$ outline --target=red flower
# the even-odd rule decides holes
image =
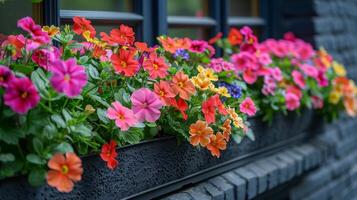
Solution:
[[[117,29],[115,29],[111,30],[110,35],[110,36],[103,32],[100,33],[102,40],[108,42],[108,44],[113,45],[133,45],[133,44],[135,40],[135,33],[134,33],[132,28],[128,26],[124,25],[119,25],[121,26]]]
[[[243,37],[239,30],[235,28],[231,28],[229,33],[228,36],[228,41],[229,41],[231,45],[240,45],[242,43],[243,39]]]
[[[84,18],[85,17],[79,17],[77,16],[73,18],[74,23],[73,27],[73,31],[77,34],[80,35],[84,33],[82,32],[88,31],[90,32],[90,36],[91,38],[95,37],[96,33],[95,29],[94,28],[91,24],[91,21]]]
[[[116,161],[117,154],[116,149],[117,143],[113,140],[111,140],[110,143],[107,143],[102,146],[102,148],[100,156],[102,159],[103,160],[107,162],[107,167],[113,170],[113,169],[117,167],[118,163],[117,159]]]
[[[173,107],[174,107],[180,111],[182,116],[184,120],[187,120],[188,116],[187,116],[186,112],[188,108],[188,105],[185,100],[184,100],[180,98],[177,101],[173,98],[171,98],[169,104]]]
[[[222,36],[223,35],[222,32],[218,32],[220,33],[216,33],[218,34],[212,38],[208,41],[209,44],[213,44],[217,42]]]
[[[143,68],[147,71],[148,71],[150,78],[154,79],[159,78],[164,78],[166,77],[168,73],[167,71],[169,67],[168,66],[165,62],[164,58],[160,57],[158,57],[156,53],[151,53],[149,57],[149,58],[144,59],[143,66]]]
[[[171,100],[172,99],[176,96],[173,90],[171,89],[170,84],[168,81],[160,80],[160,82],[155,83],[154,86],[154,92],[159,96],[161,100],[165,105],[169,105]]]
[[[215,121],[215,116],[216,108],[217,108],[219,113],[223,115],[227,115],[228,113],[223,104],[219,98],[219,95],[216,94],[208,99],[204,102],[202,104],[202,111],[204,115],[205,119],[208,124],[216,122]]]
[[[123,49],[120,49],[118,53],[111,56],[111,60],[114,68],[117,73],[123,73],[124,75],[125,76],[130,77],[136,74],[136,73],[139,69],[139,65],[138,61],[134,59],[135,52]]]

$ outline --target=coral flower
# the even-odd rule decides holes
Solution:
[[[357,99],[353,97],[345,97],[343,103],[347,114],[352,117],[355,117],[357,113]]]
[[[7,36],[7,40],[4,41],[3,44],[8,44],[12,45],[15,49],[15,51],[13,51],[12,56],[14,59],[22,57],[22,52],[21,50],[24,46],[25,48],[26,39],[23,35],[19,34],[21,35],[11,35]]]
[[[229,119],[226,119],[221,128],[223,132],[223,135],[226,141],[229,141],[231,132],[231,122],[233,122]]]
[[[127,131],[130,127],[134,126],[137,122],[137,120],[132,110],[129,109],[125,107],[120,103],[116,101],[112,103],[112,107],[108,108],[107,113],[107,117],[112,120],[115,120],[116,125],[122,130],[120,131]]]
[[[134,59],[135,53],[136,52],[128,50],[122,49],[120,49],[118,53],[111,56],[111,60],[114,68],[117,73],[122,73],[124,76],[129,77],[130,77],[136,74],[139,69],[139,65],[138,61]]]
[[[231,28],[228,35],[228,40],[231,45],[240,45],[242,43],[243,39],[243,37],[239,30],[235,28]]]
[[[240,106],[240,111],[243,113],[248,114],[246,115],[251,116],[255,115],[255,114],[257,110],[255,105],[251,98],[247,97],[240,105],[239,108]]]
[[[58,92],[66,94],[68,97],[72,98],[79,95],[86,84],[87,82],[87,77],[84,66],[77,65],[75,58],[71,58],[65,61],[60,60],[53,62],[52,66],[51,67],[52,76],[50,80],[51,83],[55,90]]]
[[[139,122],[147,121],[148,122],[155,122],[160,116],[160,110],[163,105],[162,101],[160,99],[155,93],[150,90],[146,88],[142,88],[137,90],[131,95],[132,109],[137,118]]]
[[[190,131],[189,129],[190,137],[190,143],[194,146],[196,146],[200,144],[201,146],[205,146],[210,143],[210,137],[213,133],[213,129],[207,125],[208,124],[204,121],[199,120],[195,123],[190,125]]]
[[[181,49],[189,49],[191,46],[191,40],[188,38],[177,38],[163,37],[159,37],[159,39],[158,39],[162,45],[165,50],[173,54],[178,50]]]
[[[227,143],[224,136],[223,137],[222,133],[218,132],[215,136],[213,133],[210,137],[210,142],[211,143],[207,144],[207,149],[211,152],[212,156],[220,157],[220,150],[225,150],[227,146]]]
[[[48,165],[50,169],[47,174],[47,182],[51,187],[55,187],[58,191],[63,192],[71,192],[74,186],[74,183],[80,181],[83,171],[81,159],[75,154],[68,151],[65,155],[61,154],[56,154],[49,160]]]
[[[303,89],[304,87],[305,89],[306,85],[304,77],[299,71],[293,70],[292,75],[294,81],[299,87]]]
[[[30,17],[25,17],[17,21],[17,26],[28,32],[31,36],[34,41],[41,43],[48,43],[50,40],[50,38],[47,32],[42,31],[41,27],[42,26],[35,24],[34,20]]]
[[[287,93],[285,96],[286,102],[286,106],[289,111],[292,111],[300,107],[300,100],[298,96],[296,94],[292,93]]]
[[[8,83],[14,78],[14,76],[12,72],[8,67],[1,65],[0,66],[0,87],[7,87]]]
[[[189,100],[191,96],[192,95],[196,92],[194,84],[191,82],[188,76],[189,75],[184,74],[184,72],[183,71],[179,71],[173,76],[172,81],[172,87],[176,94],[179,94],[180,98],[184,99],[185,100]]]
[[[164,58],[156,56],[158,55],[154,53],[153,53],[151,54],[150,54],[149,58],[145,59],[143,63],[143,67],[147,72],[148,70],[150,78],[155,79],[159,77],[160,78],[164,78],[167,76],[168,72],[167,73],[168,67],[168,66],[165,62]]]
[[[243,72],[243,78],[246,83],[251,84],[255,83],[256,82],[258,78],[258,74],[254,71],[251,69],[247,69],[247,70]]]
[[[23,114],[27,112],[29,110],[34,107],[38,104],[40,100],[40,96],[36,88],[33,84],[29,78],[25,77],[21,78],[12,78],[10,82],[7,85],[4,96],[4,104],[8,106],[14,111],[18,113]]]
[[[214,44],[215,43],[220,39],[221,39],[223,35],[222,32],[220,32],[216,34],[213,38],[209,39],[208,43],[210,44]]]
[[[176,96],[174,92],[171,88],[170,83],[167,81],[160,80],[160,82],[154,84],[154,92],[159,96],[161,100],[165,105],[169,105],[170,103],[170,99],[174,98]]]
[[[108,44],[113,45],[120,45],[124,46],[129,45],[133,45],[135,40],[135,34],[132,28],[128,26],[121,24],[118,29],[115,29],[111,30],[110,35],[110,36],[103,32],[100,33],[102,40],[108,42]]]
[[[83,34],[84,32],[88,31],[90,32],[90,36],[91,38],[95,37],[96,33],[95,29],[94,28],[91,24],[91,21],[84,18],[85,17],[80,17],[76,16],[73,19],[74,23],[73,28],[74,33],[78,34],[79,35]]]
[[[187,120],[188,116],[186,113],[187,109],[188,109],[188,105],[186,101],[180,98],[176,101],[176,99],[175,98],[171,98],[170,101],[169,105],[175,108],[180,111],[181,114],[184,120]]]
[[[205,120],[206,120],[208,124],[216,122],[215,121],[216,108],[217,110],[218,108],[218,112],[223,115],[227,115],[228,113],[223,104],[219,98],[219,95],[215,94],[217,95],[212,96],[202,103],[202,113],[204,114]]]
[[[116,147],[117,145],[116,141],[112,140],[110,142],[103,145],[101,151],[100,157],[106,162],[107,162],[107,167],[112,170],[116,168],[118,164],[118,162],[116,159],[117,155],[118,155],[116,151]]]

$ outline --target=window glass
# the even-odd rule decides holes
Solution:
[[[133,11],[132,4],[131,0],[60,0],[61,4],[61,9],[66,10],[82,10],[103,11],[107,11],[126,12],[131,12]]]
[[[167,0],[167,4],[168,14],[170,16],[194,16],[199,17],[208,15],[208,1],[206,0]]]
[[[178,28],[174,27],[176,28],[169,28],[168,31],[168,35],[171,37],[188,37],[192,39],[209,39],[209,30],[204,28]]]
[[[37,4],[32,3],[32,1],[26,0],[27,1],[19,0],[3,0],[1,1],[0,2],[0,34],[8,35],[11,34],[17,34],[21,32],[17,27],[17,20],[26,16],[30,16],[35,18],[36,23],[40,23],[38,19],[37,21],[35,16],[37,12],[36,7]]]
[[[257,16],[259,15],[258,0],[230,0],[229,11],[230,9],[229,15],[232,16]]]

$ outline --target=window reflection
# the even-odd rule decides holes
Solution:
[[[207,16],[208,14],[208,1],[206,0],[167,0],[167,4],[168,14],[170,16],[194,16],[198,17]]]
[[[61,0],[61,9],[66,10],[82,10],[103,11],[124,12],[132,12],[133,10],[132,1],[130,0]]]

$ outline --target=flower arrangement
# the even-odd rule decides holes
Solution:
[[[41,185],[46,181],[51,186],[62,192],[70,192],[76,182],[80,181],[83,173],[82,162],[79,156],[98,151],[109,169],[115,169],[118,165],[116,147],[131,144],[155,137],[160,134],[174,134],[180,139],[189,141],[193,146],[199,146],[208,149],[213,156],[219,157],[222,150],[226,149],[227,142],[233,137],[238,142],[245,136],[254,139],[246,118],[255,114],[257,109],[253,100],[243,81],[236,80],[232,64],[220,58],[213,58],[214,48],[205,41],[164,37],[159,38],[160,46],[148,47],[146,43],[135,41],[135,34],[130,27],[122,25],[108,33],[97,33],[90,20],[80,17],[73,17],[74,27],[66,26],[61,31],[58,27],[38,26],[29,16],[19,20],[17,26],[27,34],[11,35],[1,44],[0,55],[0,179],[19,174],[28,174],[28,180],[33,186]],[[221,67],[221,71],[216,70]]]
[[[329,120],[336,118],[341,110],[345,109],[349,115],[355,116],[357,111],[356,92],[356,88],[353,81],[346,78],[346,72],[343,66],[337,63],[324,49],[316,50],[308,43],[296,37],[291,33],[285,34],[282,40],[268,39],[260,43],[249,27],[244,27],[241,29],[231,29],[227,38],[222,39],[220,34],[213,38],[212,42],[223,49],[225,60],[230,61],[233,65],[236,74],[241,75],[248,88],[252,93],[253,98],[257,100],[258,106],[263,115],[263,120],[271,122],[275,113],[280,112],[296,111],[300,112],[301,109],[312,108],[318,110]]]

